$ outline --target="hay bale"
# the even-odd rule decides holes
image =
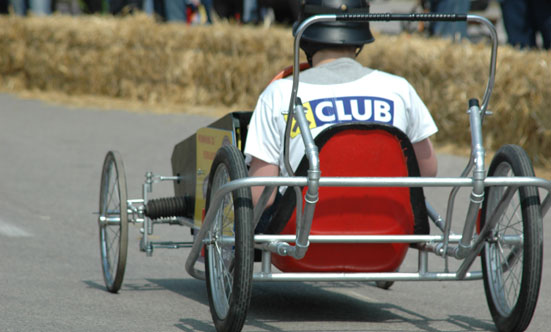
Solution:
[[[159,24],[145,14],[118,18],[103,16],[84,16],[74,17],[54,15],[49,17],[0,17],[0,88],[11,91],[32,90],[63,92],[69,95],[96,95],[152,104],[179,104],[183,110],[190,105],[252,109],[258,96],[276,72],[292,63],[292,36],[289,28],[277,27],[268,29],[224,23],[207,26],[188,26],[181,24]],[[440,129],[434,140],[441,143],[470,144],[467,110],[468,98],[482,98],[488,73],[489,47],[483,44],[459,43],[410,35],[391,36],[377,35],[375,43],[366,46],[358,60],[365,65],[402,76],[409,80],[430,109]],[[547,116],[551,102],[551,53],[540,51],[521,51],[508,47],[500,47],[495,88],[489,107],[495,114],[485,119],[485,138],[489,147],[496,148],[505,143],[520,143],[539,165],[551,165],[551,119]]]

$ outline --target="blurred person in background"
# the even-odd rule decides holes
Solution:
[[[263,19],[262,10],[264,9],[259,5],[258,0],[243,0],[243,11],[242,22],[245,23],[251,23],[255,24],[260,23]]]
[[[103,8],[102,0],[84,0],[85,6],[86,4],[85,12],[89,14],[99,13],[102,12]]]
[[[8,14],[9,1],[7,0],[0,0],[0,14]]]
[[[109,12],[114,15],[115,15],[123,13],[131,12],[135,10],[141,10],[143,7],[143,0],[109,0]]]
[[[467,38],[467,22],[432,22],[429,28],[431,35],[446,37],[451,37],[452,39]],[[470,0],[430,0],[430,6],[431,12],[438,13],[445,13],[468,14],[470,7]]]
[[[11,0],[12,5],[15,13],[19,15],[24,16],[29,12],[35,15],[47,15],[51,14],[52,8],[52,4],[51,0]]]
[[[258,5],[257,0],[243,0],[243,15],[242,19],[243,23],[249,23],[253,21],[258,21],[257,9]]]
[[[212,10],[212,0],[163,0],[164,12],[164,20],[171,22],[177,22],[175,21],[185,22],[190,24],[196,22],[192,22],[199,11],[199,7],[202,5],[205,11],[206,19],[206,23],[208,24],[212,23],[211,8]]]
[[[187,22],[187,10],[188,0],[164,0],[165,16],[166,21],[178,21]]]
[[[201,4],[203,5],[205,11],[206,17],[206,24],[211,24],[213,23],[212,19],[212,15],[211,13],[213,4],[213,0],[201,0]]]
[[[537,32],[541,33],[543,44],[543,48],[547,49],[551,49],[551,0],[500,0],[503,20],[508,39],[510,45],[522,48],[532,48],[537,47]]]

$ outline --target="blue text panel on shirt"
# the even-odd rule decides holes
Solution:
[[[303,105],[306,110],[306,118],[309,122],[309,128],[314,128],[329,124],[348,122],[357,122],[361,121],[382,123],[386,124],[393,125],[394,111],[394,101],[380,97],[366,96],[354,96],[352,97],[347,97],[327,98],[312,100]],[[293,121],[291,137],[295,137],[300,133],[297,123]]]

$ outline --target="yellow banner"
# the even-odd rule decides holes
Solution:
[[[212,163],[219,148],[225,145],[230,145],[234,144],[234,136],[232,132],[233,131],[205,127],[197,130],[196,137],[196,157],[197,163],[196,182],[195,209],[194,222],[195,226],[200,227],[202,223],[206,200],[208,185],[208,177]]]

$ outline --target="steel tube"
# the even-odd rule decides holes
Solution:
[[[471,153],[474,164],[474,168],[472,177],[473,181],[473,188],[470,197],[470,201],[463,229],[463,235],[459,245],[455,253],[455,257],[461,259],[465,257],[471,247],[471,243],[475,229],[478,213],[484,199],[485,160],[485,150],[483,146],[481,110],[478,106],[478,100],[470,100],[469,116],[472,142],[471,145]]]
[[[270,274],[262,273],[257,273],[253,274],[253,281],[435,281],[468,280],[478,280],[482,278],[482,271],[474,271],[466,274],[465,278],[461,279],[454,273],[437,272],[415,273],[402,273],[398,272],[380,273],[274,273]]]
[[[482,121],[486,113],[490,98],[494,87],[496,68],[498,41],[497,32],[493,24],[486,18],[481,16],[475,15],[467,15],[467,22],[477,22],[487,27],[490,33],[492,45],[490,60],[489,72],[489,76],[485,92],[483,98],[481,107]]]
[[[335,187],[422,187],[469,187],[473,186],[473,181],[471,178],[417,177],[322,177],[319,182],[320,186]],[[250,177],[236,180],[227,183],[220,187],[217,196],[216,193],[213,202],[217,201],[230,192],[243,187],[260,186],[298,186],[303,187],[307,185],[307,177]],[[484,186],[535,186],[551,191],[551,181],[535,177],[489,177],[483,180]]]
[[[318,149],[315,143],[309,128],[309,124],[305,116],[303,106],[298,102],[295,111],[295,116],[299,125],[305,149],[305,154],[309,162],[307,191],[305,195],[305,206],[302,214],[296,225],[296,235],[297,239],[294,248],[289,248],[288,254],[298,259],[303,258],[306,253],[308,246],[308,237],[310,233],[312,221],[316,205],[318,201],[319,180],[321,175],[319,160]]]
[[[308,240],[312,243],[407,243],[430,242],[439,242],[443,240],[443,235],[309,235]],[[254,239],[256,243],[268,243],[277,241],[290,242],[294,242],[296,239],[295,235],[255,235]],[[450,241],[453,243],[457,243],[461,240],[461,235],[450,236]]]

